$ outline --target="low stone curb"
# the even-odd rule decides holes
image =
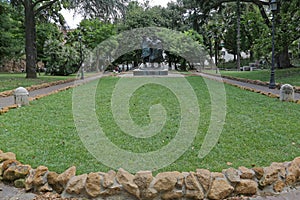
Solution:
[[[253,84],[263,86],[269,86],[269,84],[268,82],[264,82],[257,80],[252,80],[239,78],[227,76],[220,75],[222,76],[210,74],[201,72],[202,74],[206,74],[210,76],[219,77],[221,77],[223,82],[229,85],[231,85],[239,88],[245,90],[261,94],[272,98],[276,98],[279,99],[280,97],[280,95],[274,94],[270,92],[266,92],[259,90],[254,89],[249,87],[243,86],[236,84],[230,82],[223,79],[223,78],[232,80],[237,81]],[[294,86],[294,91],[300,93],[300,87]],[[300,100],[293,100],[295,101],[290,101],[294,103],[300,104]],[[279,89],[281,88],[282,84],[276,84],[276,88]],[[198,75],[196,74],[195,74],[196,76]],[[208,78],[210,77],[205,77]],[[215,80],[214,78],[213,80]]]
[[[75,78],[71,79],[70,79],[46,83],[39,85],[35,85],[30,87],[26,87],[26,88],[28,91],[32,91],[46,88],[63,84],[74,82],[74,83],[79,80]],[[94,78],[91,76],[86,79],[82,80],[82,82],[74,84],[74,85],[63,87],[65,88],[58,89],[54,91],[46,93],[47,94],[39,95],[36,96],[28,99],[31,101],[37,100],[43,97],[47,96],[63,91],[76,87],[86,82],[87,79]],[[6,113],[11,109],[14,109],[19,107],[18,105],[14,104],[13,105],[5,107],[0,108],[0,115]],[[0,97],[5,97],[12,96],[14,91],[15,90],[11,90],[3,92],[0,93]]]
[[[269,86],[269,82],[266,82],[258,80],[254,80],[242,78],[235,77],[223,75],[220,75],[224,78],[233,80],[242,82],[247,83],[263,86],[269,87],[267,86]],[[292,86],[294,87],[294,91],[298,93],[300,93],[300,87],[298,86]],[[283,84],[279,83],[276,83],[276,88],[279,89],[280,89]],[[213,74],[209,74],[207,75],[211,75],[215,76]],[[206,74],[208,73],[203,73],[205,74]],[[200,72],[202,73],[204,72]]]
[[[72,85],[74,86],[70,86],[63,88],[59,89],[55,91],[42,95],[35,96],[34,98],[29,98],[29,101],[32,101],[37,100],[43,97],[58,93],[59,92],[64,91],[75,87],[78,85]],[[20,107],[16,104],[6,107],[4,107],[1,109],[0,110],[0,115],[8,112],[9,110],[14,109]]]
[[[0,179],[7,182],[14,183],[15,186],[22,187],[26,190],[40,194],[51,193],[59,194],[64,198],[113,199],[125,199],[156,200],[161,199],[165,200],[178,199],[186,200],[193,199],[199,200],[204,199],[219,199],[232,198],[240,196],[249,196],[265,194],[278,194],[282,192],[290,190],[300,183],[300,157],[295,158],[293,161],[280,163],[275,162],[267,167],[256,167],[250,169],[242,166],[237,169],[231,168],[225,169],[221,172],[211,172],[205,169],[197,169],[196,172],[163,172],[158,174],[154,177],[151,171],[140,171],[133,175],[121,168],[117,171],[112,170],[106,173],[100,172],[92,172],[88,174],[76,175],[76,167],[72,166],[64,172],[60,174],[48,170],[47,166],[40,166],[34,169],[29,165],[25,165],[16,160],[16,154],[9,152],[4,153],[0,150]]]

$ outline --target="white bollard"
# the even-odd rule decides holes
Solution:
[[[20,87],[14,90],[14,103],[18,105],[19,106],[29,105],[29,93],[24,87]]]
[[[285,84],[281,86],[280,91],[280,101],[294,101],[294,91],[293,86],[292,86],[289,84]]]

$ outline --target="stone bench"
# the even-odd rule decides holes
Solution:
[[[242,71],[251,71],[251,70],[250,66],[243,66],[242,69]]]

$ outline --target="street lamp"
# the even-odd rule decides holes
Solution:
[[[81,79],[84,79],[84,71],[82,63],[83,63],[82,47],[82,37],[81,32],[79,32],[78,37],[78,38],[80,45],[80,65],[81,75]]]
[[[275,47],[275,14],[277,10],[277,1],[275,0],[270,0],[270,9],[272,12],[273,17],[272,20],[272,55],[271,72],[269,88],[271,89],[275,89],[276,88],[275,79]]]
[[[222,53],[222,60],[223,66],[222,66],[224,70],[225,66],[225,61],[226,49],[224,48],[224,44],[221,51]]]
[[[215,48],[215,61],[216,69],[216,73],[218,73],[218,37],[217,33],[214,34]]]

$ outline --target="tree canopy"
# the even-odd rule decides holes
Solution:
[[[77,11],[85,14],[85,16],[96,17],[102,20],[107,21],[111,20],[123,14],[125,6],[126,1],[106,0],[94,0],[90,1],[84,0],[61,0],[63,1],[55,0],[12,0],[11,3],[17,7],[23,7],[25,16],[24,20],[25,30],[25,40],[26,62],[26,78],[36,78],[37,49],[36,44],[36,23],[37,19],[41,19],[45,21],[50,21],[51,19],[60,23],[63,27],[64,23],[64,19],[59,12],[63,7],[68,8],[73,8]]]
[[[224,46],[228,51],[236,56],[238,55],[237,36],[237,5],[235,0],[179,0],[168,3],[167,7],[155,6],[150,6],[148,1],[141,3],[137,1],[121,0],[122,1],[110,0],[15,0],[8,1],[0,0],[0,28],[1,32],[0,41],[0,63],[9,60],[15,60],[26,57],[26,77],[35,79],[37,61],[42,61],[48,69],[60,69],[60,65],[67,67],[73,66],[62,74],[67,74],[80,66],[80,56],[81,52],[78,34],[82,34],[81,46],[88,50],[94,49],[97,45],[113,35],[137,28],[150,27],[162,27],[179,31],[201,44],[205,46],[211,58],[215,57],[217,63],[221,57],[219,52]],[[269,8],[269,1],[263,0],[240,0],[240,49],[249,54],[251,60],[263,58],[269,61],[271,49],[271,34],[273,15]],[[276,30],[276,64],[278,68],[291,67],[289,52],[299,53],[300,36],[299,32],[300,28],[299,22],[300,18],[300,0],[277,0],[279,9],[274,15],[274,19]],[[64,19],[60,12],[62,8],[73,9],[85,18],[76,30],[67,30]],[[141,51],[137,50],[123,55],[117,60],[121,63],[128,62],[139,62]],[[166,50],[167,57],[170,62],[182,62],[181,57]],[[126,41],[128,45],[131,41]]]

